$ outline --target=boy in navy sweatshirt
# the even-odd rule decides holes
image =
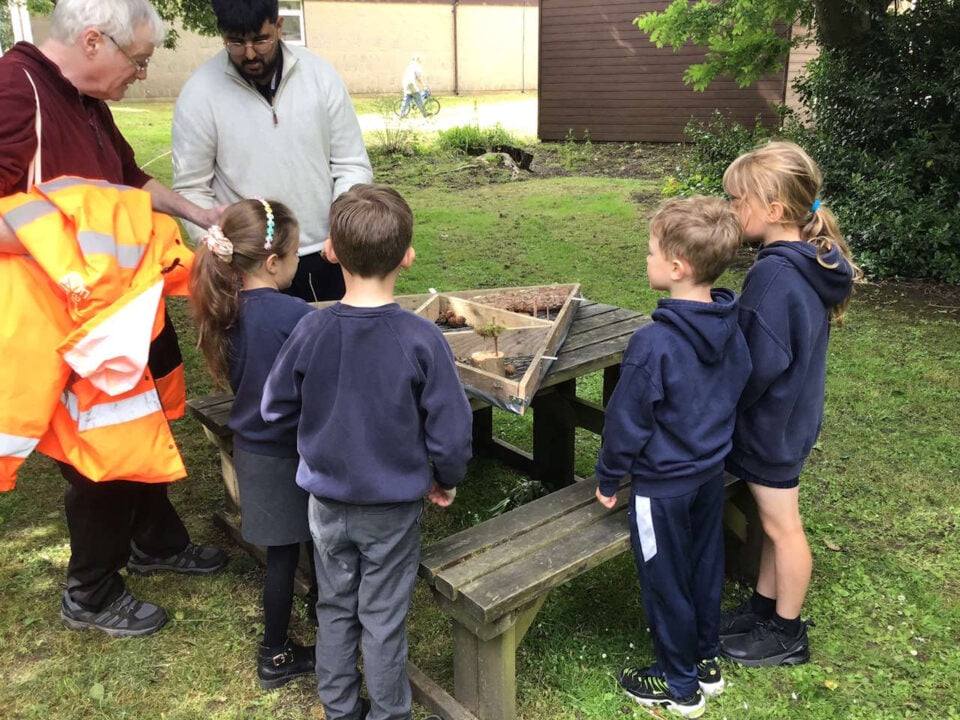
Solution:
[[[407,653],[406,621],[419,562],[419,527],[424,497],[442,507],[450,505],[470,457],[472,416],[449,346],[434,323],[400,308],[393,300],[394,285],[400,270],[411,267],[415,256],[411,243],[413,219],[409,206],[393,189],[377,185],[355,185],[332,204],[326,258],[341,265],[347,289],[342,301],[303,318],[283,346],[265,386],[261,409],[264,419],[277,423],[299,414],[297,483],[311,494],[309,516],[319,586],[317,652],[318,692],[328,720],[358,720],[363,716],[357,655],[361,645],[370,706],[367,719],[410,718],[411,692],[405,668]]]
[[[737,401],[751,371],[748,349],[737,323],[737,296],[731,290],[710,287],[736,255],[740,241],[740,223],[731,209],[719,198],[675,198],[661,205],[651,220],[647,272],[652,289],[669,291],[670,298],[660,300],[649,325],[640,328],[632,337],[622,359],[621,377],[607,407],[602,448],[596,465],[597,499],[608,508],[615,507],[618,487],[625,478],[631,477],[628,513],[645,614],[651,631],[656,662],[648,668],[624,668],[617,679],[624,690],[640,704],[663,707],[686,717],[699,717],[705,710],[704,696],[722,692],[723,682],[716,659],[719,654],[718,631],[723,570],[722,518],[724,458],[730,449]]]

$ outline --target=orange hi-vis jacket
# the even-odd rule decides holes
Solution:
[[[169,482],[187,475],[167,421],[183,415],[185,399],[182,364],[177,354],[176,367],[162,378],[155,378],[148,365],[151,342],[163,332],[165,319],[164,295],[186,295],[192,253],[182,242],[177,224],[167,216],[153,212],[148,192],[97,180],[62,177],[0,199],[0,215],[13,229],[29,255],[0,255],[0,351],[5,372],[0,373],[0,491],[13,489],[19,467],[34,449],[69,464],[94,482],[121,479],[145,482]]]

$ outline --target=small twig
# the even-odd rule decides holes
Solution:
[[[942,305],[930,303],[929,306],[935,308],[945,309],[950,310],[960,310],[960,306],[956,306]]]
[[[439,171],[435,171],[432,175],[436,175],[447,174],[460,171],[466,169],[476,168],[477,167],[474,163],[470,163],[451,169],[443,170]]]

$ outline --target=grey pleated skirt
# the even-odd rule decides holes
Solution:
[[[245,541],[259,545],[275,546],[305,542],[311,539],[308,521],[308,502],[310,495],[296,484],[297,458],[284,458],[253,454],[234,447],[233,459],[237,474],[241,511],[241,535]]]

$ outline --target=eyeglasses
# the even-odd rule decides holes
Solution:
[[[255,53],[262,55],[268,52],[277,41],[277,36],[269,39],[249,40],[245,41],[229,40],[225,40],[224,44],[229,54],[236,56],[245,54],[247,47],[252,47]]]
[[[130,62],[136,69],[137,73],[147,74],[150,58],[147,58],[142,61],[138,61],[128,54],[112,36],[101,31],[101,34],[111,40],[117,48]]]

